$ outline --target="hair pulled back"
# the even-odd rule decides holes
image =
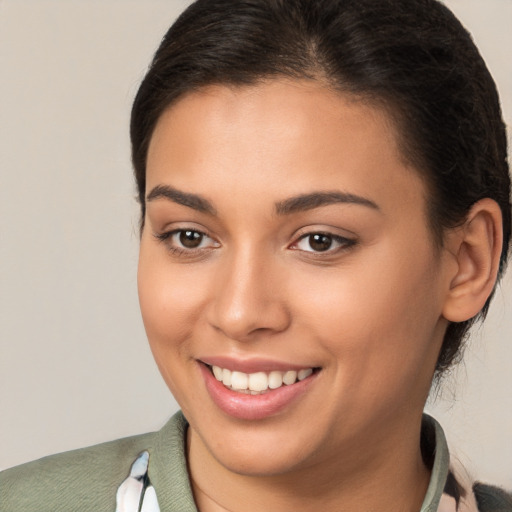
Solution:
[[[146,162],[149,143],[158,119],[169,106],[184,94],[212,84],[242,86],[277,77],[320,80],[330,87],[384,107],[396,123],[401,151],[406,159],[423,177],[428,187],[428,217],[436,243],[442,245],[444,230],[462,223],[474,203],[483,198],[493,198],[502,210],[504,243],[500,264],[500,276],[506,264],[511,230],[510,185],[507,158],[507,140],[495,84],[471,37],[451,12],[437,0],[198,0],[186,9],[165,35],[135,98],[131,120],[132,158],[144,224],[146,183]],[[472,320],[449,324],[435,371],[441,375],[456,359]],[[490,301],[479,315],[484,318]]]

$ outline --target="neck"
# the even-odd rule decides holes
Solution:
[[[263,510],[312,512],[320,510],[329,511],[377,510],[381,512],[411,512],[420,510],[430,477],[430,472],[423,463],[420,447],[421,421],[418,421],[414,431],[409,427],[375,442],[357,446],[352,451],[348,450],[301,467],[289,473],[268,476],[240,474],[231,471],[218,462],[211,454],[193,429],[189,428],[188,439],[188,458],[194,496],[200,512],[258,512]]]

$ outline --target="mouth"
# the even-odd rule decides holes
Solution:
[[[232,361],[226,362],[227,369],[220,360],[215,364],[211,361],[198,361],[208,394],[215,405],[224,413],[234,418],[242,420],[261,420],[282,414],[295,404],[299,404],[303,397],[309,394],[309,390],[313,388],[321,369],[316,367],[294,367],[288,369],[280,364],[278,369],[267,363],[257,364],[245,364],[247,373],[234,368],[244,366],[243,362],[235,365]]]
[[[303,368],[297,371],[292,369],[284,371],[257,372],[248,374],[240,371],[234,371],[214,365],[207,365],[217,381],[221,382],[227,388],[236,392],[253,395],[260,395],[280,388],[283,386],[289,386],[306,379],[319,369],[314,368]]]

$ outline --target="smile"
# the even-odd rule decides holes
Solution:
[[[306,368],[298,370],[259,372],[249,374],[238,371],[232,371],[228,369],[213,365],[211,368],[212,372],[216,379],[229,389],[237,392],[254,395],[263,394],[270,390],[274,390],[286,385],[291,385],[303,380],[313,374],[313,368]]]
[[[215,405],[224,413],[233,418],[244,420],[262,420],[281,413],[296,404],[314,387],[322,367],[289,367],[285,364],[268,361],[241,361],[235,362],[228,358],[215,357],[216,361],[199,361],[198,368],[203,378],[207,392]]]

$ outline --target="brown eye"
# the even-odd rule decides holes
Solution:
[[[153,233],[154,237],[165,245],[166,248],[173,256],[183,258],[194,257],[200,254],[204,254],[212,249],[216,249],[220,247],[220,243],[203,232],[195,229],[188,229],[177,229],[162,233]]]
[[[179,232],[179,241],[182,246],[189,249],[193,249],[198,248],[201,244],[203,240],[204,235],[196,231],[188,230],[184,230]]]
[[[331,248],[333,241],[332,237],[326,234],[316,233],[317,234],[312,234],[307,237],[309,245],[313,251],[317,252],[321,252],[329,250]]]
[[[334,254],[342,250],[350,248],[356,244],[356,240],[350,239],[338,235],[327,233],[317,232],[313,232],[304,235],[291,247],[307,253],[319,253]]]

